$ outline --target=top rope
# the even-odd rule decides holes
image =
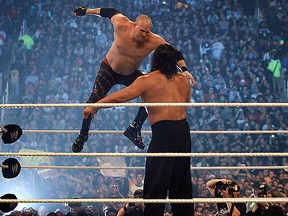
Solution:
[[[59,103],[57,104],[2,104],[1,103],[0,108],[39,108],[58,107],[56,108],[63,107],[116,107],[139,107],[144,106],[148,107],[159,106],[174,106],[201,107],[205,106],[220,107],[226,106],[233,107],[241,106],[242,107],[264,107],[262,106],[271,107],[288,107],[288,103],[75,103],[67,104]]]

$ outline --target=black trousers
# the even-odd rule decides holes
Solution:
[[[90,96],[87,102],[88,103],[94,103],[106,96],[113,86],[117,84],[121,84],[127,86],[131,85],[134,80],[141,76],[145,75],[145,73],[140,70],[136,70],[131,74],[127,76],[121,75],[113,71],[106,58],[101,62],[100,68],[96,76],[95,83],[94,81],[93,91]]]
[[[144,195],[144,199],[165,199],[168,193],[169,199],[192,199],[192,185],[190,167],[190,157],[147,157],[145,170],[144,189],[143,191]],[[148,149],[148,153],[191,153],[191,142],[189,125],[185,119],[184,120],[174,121],[166,120],[155,123],[152,127],[152,139]],[[194,216],[194,207],[193,203],[183,204],[179,204],[171,203],[173,216]],[[146,203],[144,213],[145,216],[163,216],[165,204]]]

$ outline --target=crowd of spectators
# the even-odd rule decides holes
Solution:
[[[197,86],[192,88],[191,102],[268,103],[287,102],[288,39],[288,2],[284,0],[261,1],[257,15],[251,14],[241,0],[188,0],[184,2],[149,0],[100,0],[96,1],[80,0],[81,5],[88,7],[114,7],[133,20],[140,14],[150,15],[153,22],[152,30],[183,52],[187,65],[197,82]],[[95,76],[101,61],[113,41],[113,28],[108,19],[91,16],[77,17],[73,16],[73,9],[79,4],[74,1],[39,0],[13,1],[0,0],[1,15],[0,24],[0,72],[3,83],[9,82],[9,103],[84,103],[90,94]],[[199,153],[231,152],[235,153],[274,152],[288,152],[288,135],[280,132],[287,129],[288,110],[284,107],[226,107],[204,106],[206,107],[188,107],[188,119],[192,131],[208,130],[235,131],[239,133],[192,134],[192,152]],[[108,174],[102,179],[99,169],[83,170],[50,170],[24,169],[15,180],[3,180],[0,191],[2,195],[10,189],[21,198],[67,198],[76,197],[87,198],[128,197],[129,184],[135,183],[137,170],[127,170],[116,178]],[[255,188],[263,183],[268,185],[277,197],[288,197],[288,170],[281,169],[273,170],[253,170],[249,169],[237,170],[211,170],[211,166],[270,166],[288,165],[287,157],[240,157],[195,157],[190,161],[193,167],[208,167],[204,170],[192,171],[195,197],[211,197],[205,185],[210,178],[218,177],[237,180],[242,188],[240,197],[249,197]],[[4,123],[18,123],[23,129],[35,130],[40,129],[80,130],[82,108],[70,108],[46,108],[5,110]],[[24,133],[20,140],[12,145],[1,145],[1,151],[17,152],[22,151],[71,152],[71,146],[77,133]],[[120,133],[91,133],[83,152],[142,152]],[[135,117],[137,107],[118,107],[99,111],[91,127],[92,130],[124,130]],[[93,166],[102,165],[101,158],[84,157],[52,157],[43,161],[50,165]],[[281,67],[282,88],[275,90],[272,86],[272,72],[267,67],[271,59],[277,59]],[[35,207],[41,216],[58,209],[59,215],[68,213],[69,209],[63,204]],[[207,203],[196,203],[195,208],[199,214],[216,211],[215,205]],[[128,157],[123,160],[127,166],[144,166],[145,158]],[[277,130],[276,134],[252,134],[240,133],[245,130]],[[94,215],[103,214],[105,205],[93,203]],[[42,159],[21,158],[23,164],[34,161],[34,165],[44,164]],[[149,56],[141,66],[142,70],[150,72]],[[144,144],[149,145],[150,134],[143,134]],[[143,130],[150,130],[148,122],[143,125]],[[110,208],[119,209],[120,205],[114,204]],[[115,86],[112,91],[119,90],[123,86]],[[2,84],[2,95],[6,94],[3,89],[7,85]],[[21,213],[32,212],[30,207]],[[43,214],[40,209],[46,209]]]

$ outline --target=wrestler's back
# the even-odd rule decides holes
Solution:
[[[142,96],[143,103],[184,103],[189,102],[190,98],[190,86],[188,77],[179,73],[171,79],[167,79],[164,75],[159,72],[153,72],[148,75],[146,80],[149,87],[145,88],[147,89]],[[148,107],[149,121],[151,126],[156,122],[163,120],[180,120],[186,118],[186,107],[180,106],[167,106],[159,107]]]

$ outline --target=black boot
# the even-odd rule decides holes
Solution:
[[[81,132],[74,142],[72,146],[72,150],[73,152],[78,153],[82,151],[84,146],[84,144],[88,139],[88,133],[86,134],[81,134]]]
[[[148,116],[147,112],[145,108],[146,107],[140,107],[137,114],[135,119],[126,130],[124,133],[124,135],[132,141],[138,148],[143,149],[145,148],[145,146],[142,140],[141,133],[141,129],[144,122]]]
[[[144,142],[143,144],[141,133],[141,127],[134,122],[125,130],[124,135],[128,138],[139,148],[143,150],[145,147]]]
[[[79,134],[79,135],[74,142],[72,146],[72,150],[73,152],[78,153],[82,151],[84,146],[84,144],[88,139],[88,134],[90,126],[94,118],[93,116],[92,118],[92,114],[90,114],[87,119],[83,119],[82,124],[82,128]]]

